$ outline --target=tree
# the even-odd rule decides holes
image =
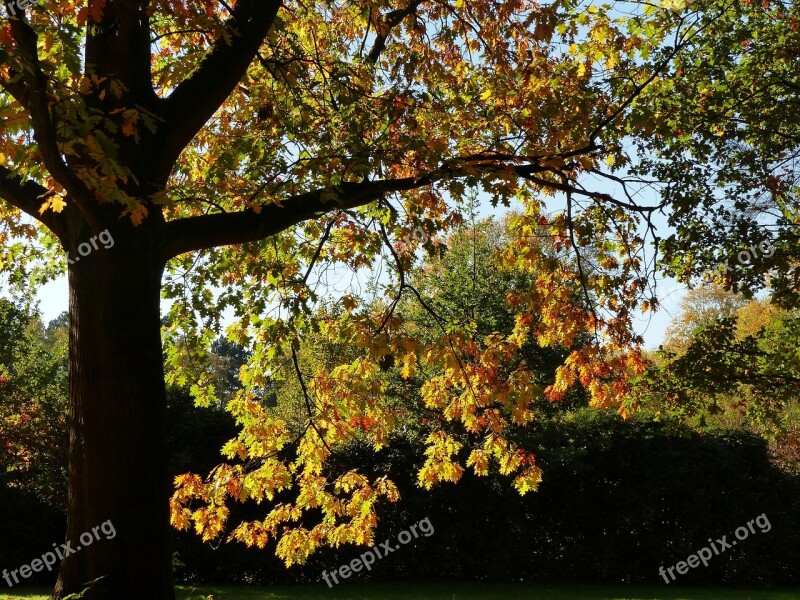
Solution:
[[[290,360],[304,329],[331,325],[314,322],[312,308],[325,264],[358,268],[372,265],[385,247],[400,283],[388,291],[404,293],[403,274],[415,257],[394,242],[421,227],[431,234],[459,221],[459,205],[468,190],[482,189],[501,204],[517,197],[524,205],[506,260],[522,269],[541,271],[534,286],[513,298],[518,315],[512,336],[498,336],[479,360],[511,359],[528,335],[542,344],[568,346],[588,326],[594,341],[567,357],[548,393],[556,400],[577,380],[589,389],[596,405],[612,406],[623,382],[610,383],[609,373],[639,369],[629,315],[638,304],[655,305],[646,295],[637,225],[657,209],[586,189],[577,180],[621,156],[621,118],[675,52],[693,19],[674,24],[673,9],[625,22],[608,7],[587,11],[568,2],[544,5],[514,0],[472,3],[413,0],[395,5],[365,1],[282,4],[274,0],[148,2],[141,0],[52,1],[45,6],[16,6],[0,27],[0,221],[7,252],[2,266],[18,279],[60,270],[66,250],[70,305],[70,428],[68,540],[111,519],[118,536],[65,557],[56,588],[57,599],[91,586],[87,598],[172,598],[165,460],[165,364],[162,352],[160,294],[173,300],[165,332],[167,375],[189,378],[199,402],[216,401],[213,379],[203,362],[226,307],[235,313],[232,341],[254,345],[253,357],[241,374],[245,388],[230,406],[245,431],[242,445],[228,449],[264,468],[248,481],[250,498],[263,499],[295,484],[302,500],[327,483],[321,469],[342,414],[371,416],[377,387],[366,403],[354,403],[338,386],[327,389],[329,403],[310,409],[304,436],[290,441],[279,423],[267,420],[250,394]],[[375,521],[374,494],[393,496],[388,483],[369,484],[353,473],[334,483],[365,518],[337,529],[331,522],[317,540],[295,526],[298,506],[273,513],[281,550],[300,558],[320,543],[366,540]],[[368,314],[348,295],[346,322],[337,324],[374,347],[360,361],[330,371],[364,387],[381,352],[391,349],[411,362],[421,348],[396,334],[390,318]],[[495,436],[494,456],[528,488],[537,474],[532,455],[503,442],[502,427],[510,407],[500,404],[485,425]],[[575,268],[562,271],[525,241],[534,228],[548,228],[555,251],[576,253]],[[225,509],[213,505],[192,515],[211,534],[223,526]],[[428,441],[441,469],[454,471],[447,438],[437,434]],[[477,367],[455,371],[452,384],[469,387]],[[562,193],[563,210],[546,215],[545,196]],[[591,309],[573,302],[576,287],[598,301]],[[584,273],[581,249],[592,245],[595,268]],[[677,30],[677,48],[658,49],[665,35]],[[338,499],[331,520],[349,519]],[[184,525],[187,516],[174,506],[173,519]],[[239,535],[263,540],[262,532],[240,531]],[[296,451],[292,470],[286,466],[288,450]],[[533,326],[529,314],[541,314],[541,325]],[[446,367],[450,358],[429,356]],[[467,339],[453,331],[454,345]]]
[[[672,320],[665,333],[664,347],[677,353],[681,353],[690,342],[694,334],[695,330],[712,326],[722,319],[733,317],[738,309],[746,305],[746,299],[715,284],[710,284],[689,290],[681,302],[679,314]]]
[[[715,12],[719,16],[689,39],[683,51],[676,54],[660,80],[645,91],[640,110],[630,122],[632,129],[650,134],[635,137],[640,162],[633,171],[651,176],[662,184],[662,200],[671,207],[669,222],[674,231],[660,244],[665,272],[687,282],[701,276],[750,299],[759,289],[767,288],[772,306],[768,311],[763,302],[750,303],[696,334],[680,359],[649,374],[663,379],[649,383],[668,404],[679,398],[678,409],[694,416],[699,408],[709,422],[730,421],[760,430],[767,416],[767,432],[774,434],[772,419],[779,419],[781,430],[789,429],[784,462],[797,461],[797,431],[792,411],[796,390],[794,321],[800,287],[800,202],[797,165],[800,136],[797,117],[799,80],[796,65],[800,36],[798,4],[782,2],[744,2],[707,2],[690,4],[690,10]]]
[[[67,414],[67,351],[68,329],[56,319],[45,328],[31,307],[17,307],[7,300],[0,298],[0,477],[3,485],[28,491],[42,501],[61,510],[66,499],[66,471],[68,440],[66,428]]]
[[[651,135],[636,137],[642,160],[635,170],[653,176],[663,184],[663,198],[672,208],[669,221],[674,230],[662,243],[667,273],[686,279],[707,273],[724,286],[750,294],[768,284],[774,300],[788,306],[796,305],[800,280],[798,227],[800,223],[797,159],[800,148],[800,125],[796,119],[800,78],[795,67],[800,45],[800,9],[795,2],[708,2],[691,4],[692,11],[712,11],[719,16],[689,39],[683,52],[677,53],[660,81],[644,92],[648,98],[634,120]]]
[[[508,245],[516,215],[512,214],[502,220],[472,218],[452,232],[446,239],[442,251],[428,257],[409,274],[409,280],[424,299],[422,304],[414,296],[405,296],[400,307],[406,327],[412,329],[426,348],[447,342],[441,331],[440,323],[448,330],[456,327],[470,333],[479,349],[494,334],[511,335],[515,329],[517,313],[509,304],[509,298],[535,285],[537,275],[527,271],[518,271],[508,267],[503,255]],[[585,331],[577,335],[571,348],[539,345],[535,338],[526,340],[519,352],[519,360],[534,377],[534,383],[541,387],[530,395],[541,403],[533,405],[537,414],[554,404],[545,400],[541,391],[554,380],[556,371],[573,349],[578,348],[589,341],[591,332]],[[528,242],[531,247],[544,249],[556,265],[569,258],[550,249],[548,232],[540,228]],[[417,372],[415,377],[406,379],[406,395],[418,396],[417,392],[434,372]],[[579,394],[560,405],[560,410],[586,401],[585,396]],[[577,286],[572,291],[579,306],[584,300],[581,289]],[[514,364],[503,366],[512,371]],[[569,263],[560,266],[568,270]],[[540,317],[533,314],[534,322]]]
[[[762,435],[779,446],[796,432],[798,391],[800,387],[798,365],[798,310],[784,310],[771,305],[769,298],[745,302],[739,297],[716,286],[691,291],[670,328],[673,333],[662,350],[654,355],[646,370],[632,388],[630,402],[644,406],[649,412],[679,417],[699,427],[717,427],[749,430]]]

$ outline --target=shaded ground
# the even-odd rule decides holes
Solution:
[[[178,594],[179,600],[206,600],[210,595],[215,600],[495,600],[720,600],[800,600],[800,589],[788,590],[746,590],[726,588],[687,588],[626,586],[572,586],[468,584],[451,584],[445,583],[423,584],[398,583],[373,585],[339,586],[329,589],[325,585],[265,587],[255,586],[204,586],[197,588],[180,587]],[[48,600],[50,590],[42,589],[16,590],[13,596],[0,592],[0,600]]]

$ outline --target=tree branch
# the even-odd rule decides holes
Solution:
[[[380,199],[390,193],[418,189],[444,179],[452,179],[481,173],[485,176],[509,172],[521,177],[555,189],[566,191],[565,186],[537,178],[534,174],[553,170],[549,167],[535,163],[521,165],[505,160],[487,160],[473,163],[469,160],[459,166],[458,159],[448,161],[435,170],[413,177],[357,182],[346,182],[332,188],[324,188],[293,196],[278,203],[260,206],[258,212],[252,209],[228,213],[216,213],[175,220],[166,224],[166,259],[191,251],[260,240],[276,234],[296,224],[332,211],[359,207]],[[618,204],[621,202],[607,195],[597,193],[594,197]],[[570,188],[566,188],[575,193],[591,194]],[[649,208],[633,207],[641,211]]]
[[[433,180],[427,177],[344,183],[332,189],[322,189],[293,196],[279,204],[263,205],[258,213],[252,209],[230,213],[217,213],[180,219],[167,223],[166,259],[186,252],[260,240],[280,232],[298,223],[331,211],[362,206],[377,200],[388,193],[419,188],[430,184]]]
[[[665,201],[653,206],[642,206],[626,202],[618,199],[606,193],[594,192],[577,187],[569,184],[550,181],[533,176],[531,173],[520,173],[521,168],[518,168],[517,173],[523,177],[543,187],[548,187],[566,193],[584,196],[597,201],[607,202],[628,210],[642,214],[649,214],[655,211],[659,210],[665,206]]]
[[[49,197],[56,193],[30,180],[26,181],[7,167],[0,165],[0,198],[41,222],[59,236],[63,230],[63,220],[58,213],[47,211],[40,214],[39,210],[43,202]]]
[[[38,42],[37,35],[27,23],[20,19],[11,19],[10,24],[13,35],[25,63],[24,76],[25,88],[17,87],[14,93],[15,100],[18,94],[23,94],[22,105],[29,111],[35,139],[44,164],[51,176],[61,184],[80,209],[88,223],[98,231],[102,230],[98,217],[90,208],[86,199],[93,197],[92,193],[70,168],[65,163],[59,151],[55,123],[50,112],[47,79],[41,68],[38,56]]]
[[[378,31],[376,38],[366,59],[373,64],[377,62],[386,45],[386,41],[390,35],[392,30],[398,25],[408,16],[416,12],[416,10],[424,0],[414,0],[404,9],[400,9],[392,11],[381,16],[378,23]]]
[[[587,306],[587,310],[591,311],[593,319],[594,335],[599,345],[600,342],[600,335],[598,329],[599,318],[596,312],[595,305],[591,299],[587,285],[587,281],[583,266],[583,261],[578,244],[576,242],[574,228],[574,222],[572,216],[572,207],[573,205],[572,192],[566,192],[567,202],[567,224],[571,245],[576,258],[576,263],[579,274],[581,286]]]
[[[208,121],[241,81],[257,53],[275,19],[281,4],[280,0],[239,0],[232,10],[232,15],[225,23],[226,32],[233,40],[227,44],[225,34],[218,39],[198,69],[180,84],[161,104],[159,115],[164,121],[159,137],[159,143],[161,147],[160,176],[166,177],[180,153],[196,134]]]

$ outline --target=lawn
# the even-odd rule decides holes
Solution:
[[[329,589],[324,585],[281,587],[237,586],[204,586],[199,588],[179,587],[178,600],[206,600],[210,595],[215,600],[495,600],[717,600],[800,600],[800,589],[788,590],[747,590],[727,588],[676,588],[664,586],[659,587],[561,586],[503,584],[499,585],[464,583],[456,584],[440,583],[430,584],[409,583],[339,586]],[[49,596],[47,589],[28,589],[17,592],[13,595],[0,595],[0,600],[48,600]]]

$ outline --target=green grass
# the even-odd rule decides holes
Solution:
[[[409,583],[339,586],[329,589],[324,584],[312,586],[281,586],[271,587],[249,586],[203,586],[198,588],[180,587],[177,596],[179,600],[206,600],[210,594],[214,600],[800,600],[800,589],[788,590],[746,590],[731,588],[680,588],[669,586],[560,586],[513,584],[437,583],[430,584]],[[0,600],[49,600],[48,589],[28,589],[18,591],[13,595],[0,595]]]

